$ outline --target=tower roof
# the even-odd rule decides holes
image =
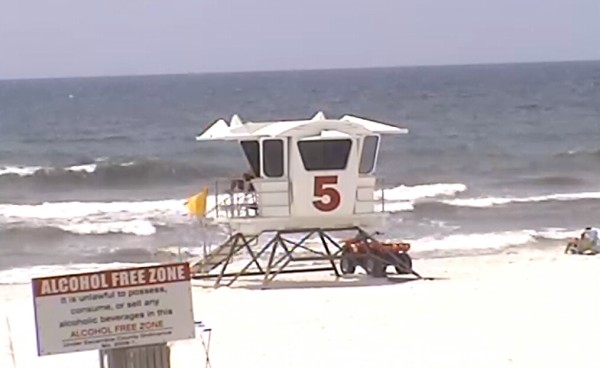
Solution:
[[[342,135],[359,136],[378,134],[404,134],[409,133],[407,129],[350,115],[345,115],[339,119],[327,119],[322,112],[318,112],[312,119],[304,120],[257,122],[242,122],[238,115],[234,115],[229,123],[222,119],[217,120],[196,137],[197,141],[216,140],[251,140],[263,137],[299,137],[320,135],[325,136],[338,136]]]

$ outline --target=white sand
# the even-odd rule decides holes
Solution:
[[[439,278],[434,280],[386,283],[365,278],[333,282],[333,276],[325,274],[286,276],[296,281],[276,280],[268,291],[243,288],[223,288],[216,290],[199,287],[193,288],[196,317],[213,327],[211,358],[213,367],[462,367],[600,367],[600,256],[566,256],[556,249],[543,251],[527,250],[499,255],[421,260],[415,261],[415,267],[423,276]],[[0,368],[12,368],[4,315],[10,317],[17,367],[97,367],[97,352],[91,352],[45,357],[36,357],[32,303],[29,285],[0,286]],[[174,368],[204,367],[200,341],[182,341],[173,344],[172,361]]]

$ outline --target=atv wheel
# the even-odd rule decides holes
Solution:
[[[356,268],[356,262],[351,258],[347,256],[343,256],[340,261],[340,266],[342,274],[346,275],[347,274],[352,274],[355,272]]]
[[[368,274],[374,277],[385,277],[386,275],[386,267],[384,263],[379,260],[372,257],[368,257],[365,262],[365,268]]]
[[[408,254],[406,253],[401,253],[395,256],[396,260],[398,264],[394,266],[395,269],[398,274],[407,274],[411,273],[412,269],[412,260]]]

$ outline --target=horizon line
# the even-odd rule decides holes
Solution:
[[[24,77],[4,78],[0,77],[0,82],[5,81],[28,81],[51,80],[78,79],[111,78],[129,78],[148,77],[204,75],[258,74],[271,73],[306,72],[367,70],[387,69],[451,67],[466,67],[489,66],[514,65],[547,64],[599,62],[600,59],[563,59],[565,60],[529,61],[487,62],[473,63],[426,64],[386,65],[377,66],[337,67],[332,67],[277,69],[257,69],[222,71],[188,72],[158,73],[122,74],[61,76],[51,77]]]

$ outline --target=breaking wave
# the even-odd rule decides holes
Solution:
[[[579,192],[577,193],[566,193],[538,196],[516,197],[490,197],[468,198],[461,198],[442,200],[441,202],[451,206],[484,208],[505,205],[513,203],[528,203],[552,201],[570,201],[588,199],[600,199],[600,192]]]
[[[380,203],[376,204],[376,211],[397,212],[410,211],[414,210],[414,206],[417,201],[423,199],[441,197],[452,197],[459,193],[467,190],[467,186],[461,183],[436,183],[434,184],[427,184],[412,186],[401,185],[393,188],[376,191],[374,196],[377,201],[384,200],[384,204]]]
[[[157,231],[157,226],[164,226],[190,223],[185,206],[185,198],[150,201],[83,202],[79,201],[61,202],[49,202],[38,204],[0,204],[0,223],[13,227],[48,227],[57,228],[70,233],[83,235],[113,234],[118,233],[142,236],[154,235]],[[428,184],[430,185],[402,186],[383,190],[383,196],[386,200],[384,210],[390,212],[409,211],[413,210],[413,203],[420,199],[441,196],[447,197],[467,189],[464,184]],[[210,209],[215,207],[217,201],[214,196],[208,196],[207,207]],[[381,199],[382,191],[376,192],[376,198]],[[382,211],[382,206],[378,203],[375,210]],[[209,212],[208,217],[214,216],[214,212]],[[219,202],[224,201],[224,196],[219,198]]]
[[[148,220],[131,220],[127,221],[116,221],[105,223],[96,223],[88,222],[72,224],[56,225],[63,231],[84,235],[93,234],[102,234],[119,233],[146,236],[156,233],[156,227]]]
[[[434,236],[410,240],[412,245],[411,249],[416,252],[472,250],[493,249],[500,249],[508,247],[528,244],[532,244],[545,241],[551,241],[566,240],[578,236],[581,230],[576,230],[561,228],[548,228],[539,230],[524,230],[484,233],[456,234],[436,237]]]
[[[62,188],[71,186],[102,187],[148,185],[164,183],[181,183],[192,182],[199,179],[204,179],[222,176],[227,173],[227,168],[216,163],[204,162],[200,165],[174,161],[146,159],[126,162],[96,161],[96,162],[63,167],[19,166],[0,166],[0,185],[7,186],[36,185],[42,188]]]
[[[57,202],[27,205],[4,204],[0,205],[0,222],[12,227],[54,227],[70,233],[85,235],[90,234],[104,234],[119,233],[145,236],[154,234],[157,226],[168,222],[175,223],[183,221],[186,211],[182,200],[164,200],[160,201],[122,202]]]
[[[64,232],[81,235],[124,234],[140,236],[149,236],[158,232],[161,227],[165,227],[190,224],[190,220],[185,205],[185,198],[145,201],[85,202],[80,201],[58,202],[50,202],[35,204],[0,204],[0,225],[11,228],[19,227],[32,228],[45,227],[57,229]],[[509,205],[513,203],[529,203],[551,201],[573,201],[585,199],[600,199],[600,192],[567,193],[524,197],[498,197],[456,198],[456,195],[468,190],[466,185],[458,183],[438,183],[412,186],[399,186],[375,192],[375,198],[379,201],[383,196],[385,204],[376,203],[376,211],[397,212],[414,211],[415,205],[484,208]],[[209,209],[213,209],[218,201],[211,195],[206,202]],[[214,212],[209,211],[208,217],[214,217]],[[217,200],[222,203],[224,196]]]
[[[424,198],[430,198],[442,196],[453,196],[459,193],[467,190],[467,186],[461,183],[436,183],[434,184],[427,184],[412,186],[407,186],[401,185],[391,189],[387,189],[383,191],[377,191],[375,194],[375,199],[379,200],[383,197],[385,201],[412,201]]]
[[[39,170],[42,170],[43,168],[39,166],[5,166],[0,168],[0,176],[4,175],[8,176],[9,175],[22,176],[20,177],[32,175]]]

